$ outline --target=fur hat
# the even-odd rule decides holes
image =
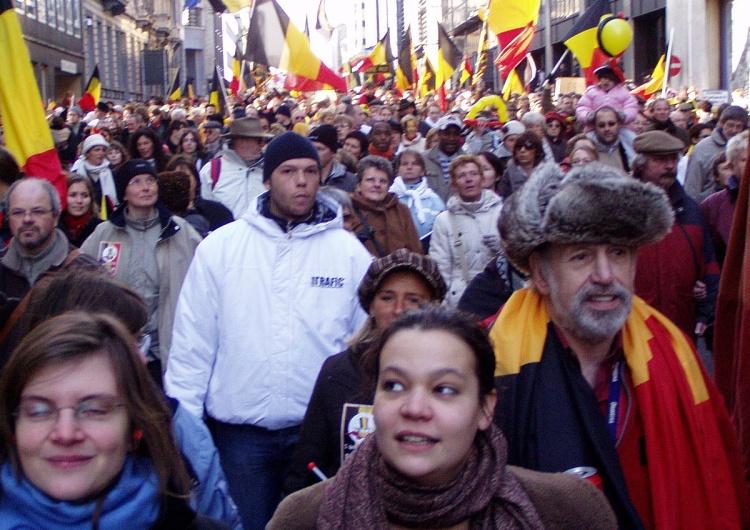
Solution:
[[[375,296],[385,278],[391,273],[404,270],[414,272],[423,278],[432,292],[432,300],[442,301],[447,293],[447,287],[435,261],[428,257],[401,248],[390,254],[376,260],[372,263],[360,284],[358,291],[361,306],[368,313]]]
[[[310,140],[299,134],[290,131],[282,134],[272,140],[266,147],[263,165],[263,183],[269,180],[274,170],[285,161],[292,159],[310,158],[315,160],[320,167],[320,160],[317,150]]]
[[[638,247],[658,241],[668,233],[673,223],[674,215],[666,194],[654,185],[641,182],[616,169],[597,163],[575,168],[566,174],[555,163],[546,163],[539,166],[520,190],[511,195],[505,204],[499,226],[505,253],[512,263],[524,273],[530,273],[529,258],[535,250],[546,244],[592,244],[605,243]]]

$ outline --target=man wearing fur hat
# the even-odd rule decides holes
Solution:
[[[167,392],[197,416],[208,415],[233,499],[238,505],[245,530],[264,529],[279,500],[282,484],[317,375],[326,358],[346,348],[346,341],[367,318],[357,301],[357,287],[372,259],[361,243],[343,228],[343,218],[339,204],[316,193],[320,185],[320,164],[318,152],[309,140],[291,131],[272,140],[266,148],[263,178],[268,191],[253,199],[240,219],[209,235],[198,248],[180,294],[166,379]]]
[[[708,325],[713,319],[719,284],[719,268],[710,234],[698,204],[686,194],[682,186],[676,179],[676,174],[679,157],[685,146],[682,141],[664,131],[647,131],[637,136],[633,144],[637,154],[632,163],[634,177],[644,182],[649,182],[666,191],[676,218],[669,233],[661,240],[646,246],[639,251],[635,281],[635,293],[666,316],[691,339],[703,336]]]
[[[218,201],[231,210],[234,218],[239,219],[253,199],[265,191],[262,178],[263,170],[262,150],[267,140],[274,136],[263,131],[260,120],[252,116],[233,120],[229,127],[229,132],[225,136],[228,140],[228,146],[214,156],[211,162],[204,165],[200,172],[201,188],[201,195],[204,199]]]
[[[499,225],[506,255],[517,268],[530,276],[530,287],[516,291],[501,310],[490,331],[497,357],[496,382],[499,403],[495,418],[508,439],[508,463],[540,471],[561,472],[581,467],[593,468],[622,528],[737,528],[748,521],[748,504],[736,443],[724,404],[702,367],[691,342],[669,320],[633,294],[638,249],[663,237],[671,228],[674,215],[664,191],[602,164],[589,164],[563,175],[556,165],[544,165],[506,202]]]

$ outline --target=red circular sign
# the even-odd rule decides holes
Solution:
[[[673,77],[679,74],[681,70],[681,63],[680,59],[676,55],[672,55],[670,60],[670,64],[669,73],[670,77]]]

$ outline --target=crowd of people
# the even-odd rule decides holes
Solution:
[[[446,102],[369,84],[333,99],[274,91],[232,96],[228,113],[201,101],[100,103],[88,114],[75,105],[49,110],[50,129],[67,177],[67,196],[62,198],[48,181],[23,173],[11,154],[0,146],[1,230],[5,244],[0,259],[0,530],[25,524],[48,528],[418,528],[750,528],[750,449],[740,444],[711,364],[717,296],[748,152],[748,109],[735,105],[708,106],[685,91],[644,101],[628,92],[620,69],[605,64],[584,94],[553,94],[550,85],[465,117],[483,94],[457,92]]]

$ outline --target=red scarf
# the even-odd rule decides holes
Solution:
[[[390,161],[394,155],[394,151],[391,146],[387,151],[383,152],[375,148],[371,143],[368,148],[368,151],[370,155],[378,156],[386,159]]]
[[[66,227],[73,239],[77,239],[93,214],[91,211],[90,211],[79,217],[74,217],[66,212],[64,212],[62,217]]]

